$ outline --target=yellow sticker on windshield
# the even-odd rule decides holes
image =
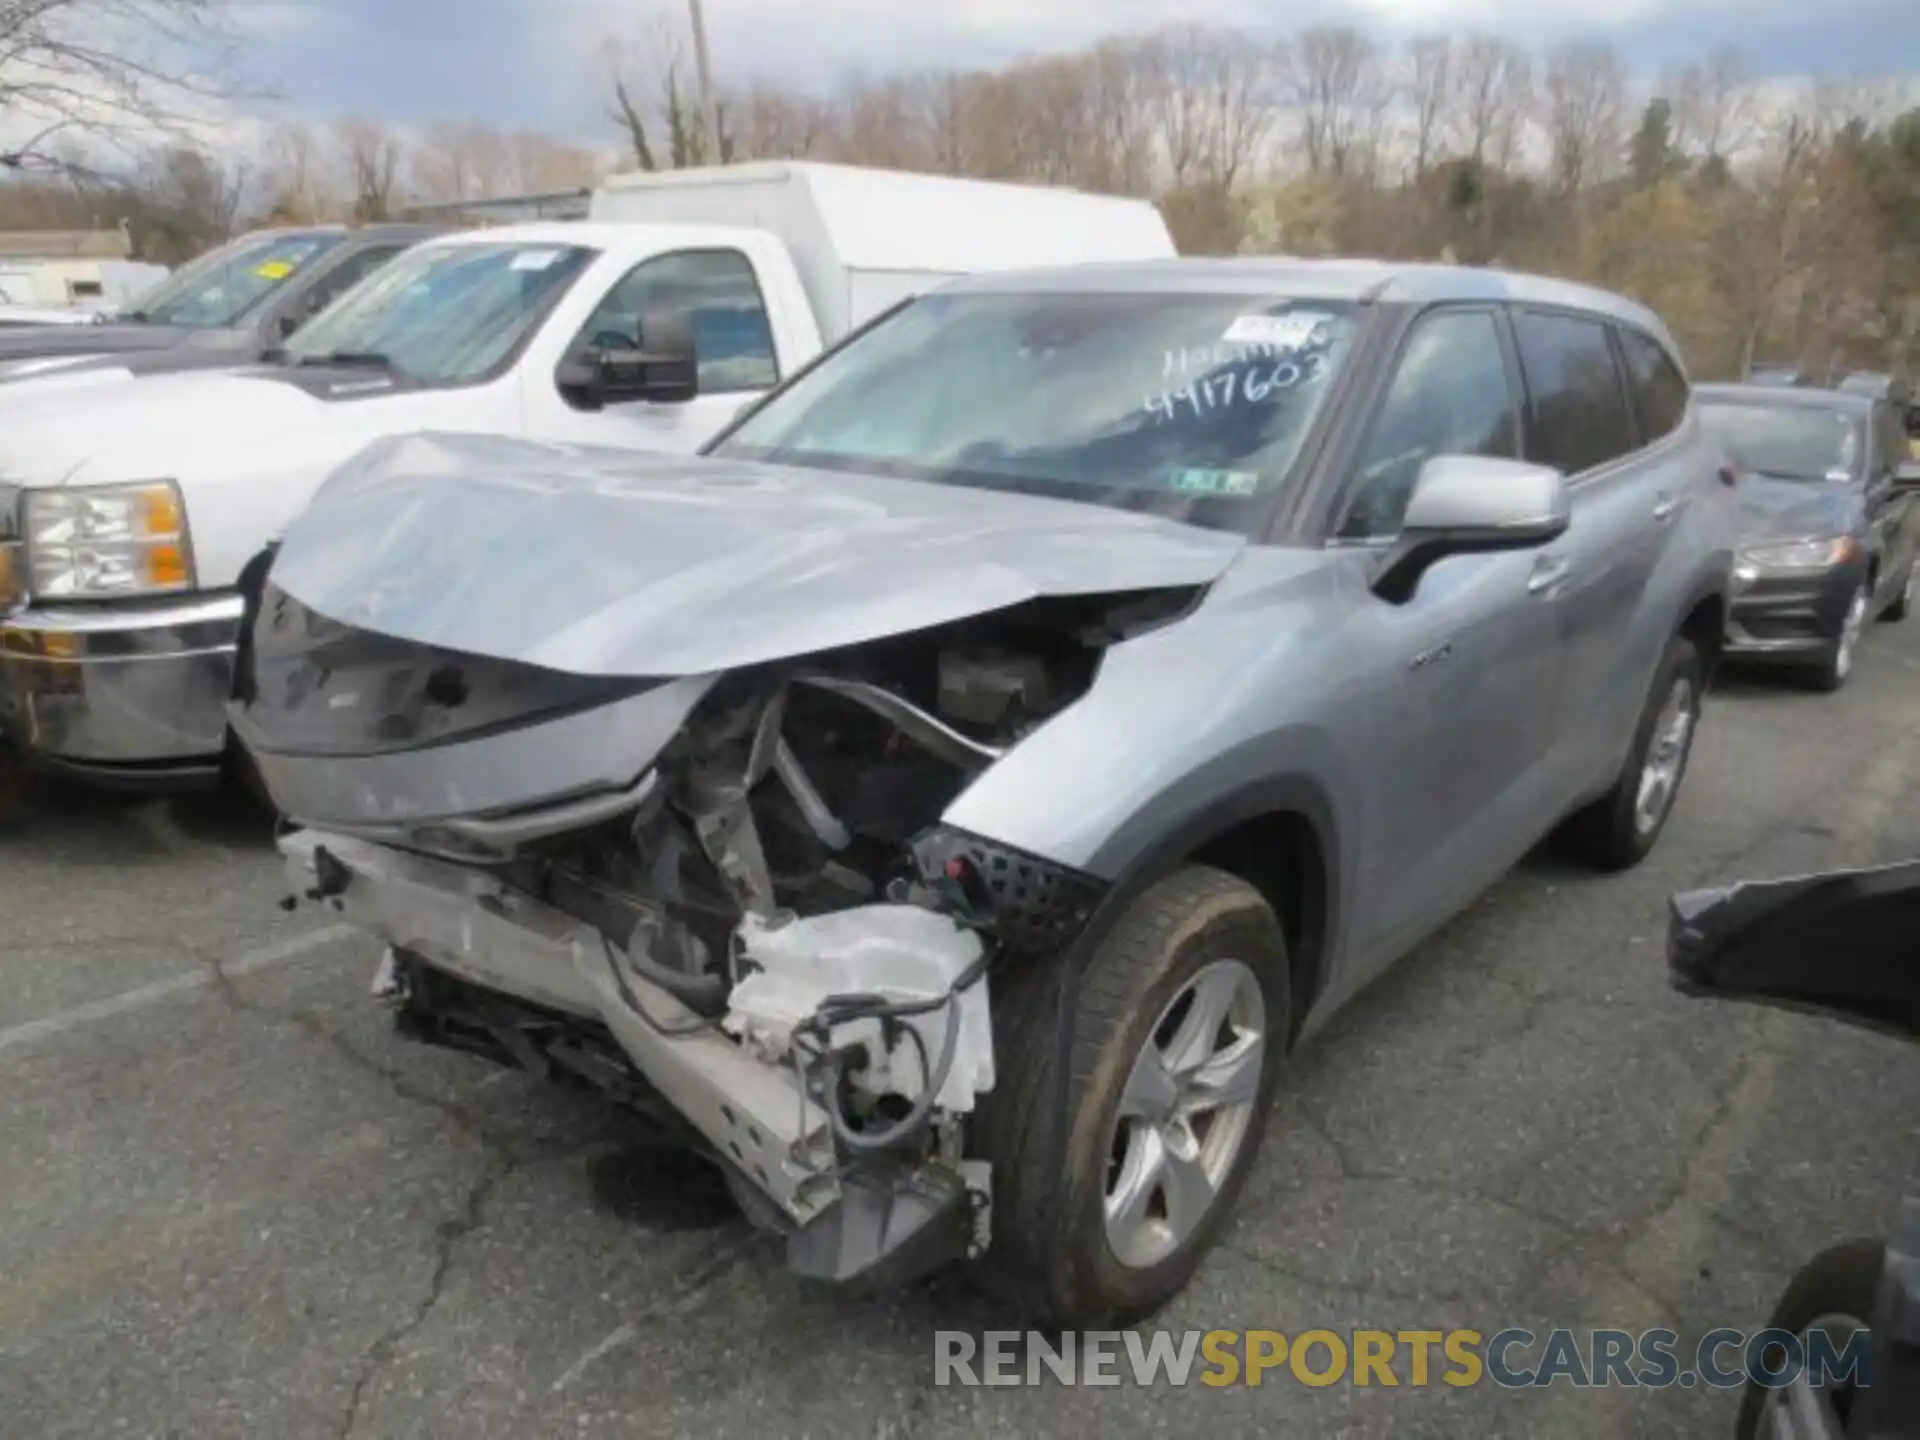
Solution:
[[[256,267],[254,273],[261,278],[274,281],[284,280],[294,273],[296,266],[293,262],[285,260],[271,260]]]

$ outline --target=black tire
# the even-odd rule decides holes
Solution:
[[[278,810],[251,754],[235,736],[229,734],[224,763],[226,785],[230,791],[241,795],[268,816],[278,818]]]
[[[1258,891],[1232,874],[1193,865],[1160,880],[1135,898],[1089,959],[1075,1008],[1064,1148],[1056,1128],[1058,1005],[1066,957],[1035,963],[995,996],[995,1041],[1000,1073],[972,1128],[972,1149],[993,1164],[993,1239],[977,1270],[982,1284],[1033,1323],[1074,1326],[1135,1320],[1160,1307],[1185,1285],[1227,1218],[1259,1147],[1290,1034],[1290,991],[1285,941],[1275,915]],[[1109,1243],[1104,1212],[1109,1149],[1122,1089],[1133,1064],[1171,1004],[1202,967],[1223,959],[1241,959],[1255,972],[1265,1010],[1262,1067],[1246,1130],[1205,1218],[1178,1248],[1158,1263],[1137,1269],[1121,1263]]]
[[[1623,769],[1608,792],[1567,819],[1557,836],[1566,852],[1598,869],[1611,872],[1632,868],[1651,851],[1663,831],[1684,778],[1705,689],[1705,668],[1696,646],[1684,636],[1674,636],[1658,666]],[[1684,680],[1690,688],[1693,719],[1679,758],[1679,770],[1663,809],[1650,826],[1641,824],[1637,814],[1640,780],[1654,742],[1657,723],[1676,683]]]
[[[1894,601],[1882,612],[1880,619],[1885,622],[1896,623],[1905,620],[1910,613],[1916,581],[1916,569],[1920,569],[1920,561],[1910,567],[1901,591]]]
[[[1843,687],[1850,675],[1858,656],[1847,648],[1843,629],[1842,635],[1837,636],[1814,667],[1807,672],[1807,682],[1814,689],[1824,693],[1835,693]],[[1849,602],[1849,615],[1853,606],[1857,604],[1864,606],[1863,618],[1870,618],[1872,581],[1864,580]]]
[[[1874,1317],[1886,1252],[1881,1239],[1860,1239],[1836,1246],[1815,1257],[1795,1275],[1765,1326],[1799,1336],[1817,1321],[1832,1316],[1854,1316],[1864,1328]],[[1778,1393],[1750,1380],[1744,1391],[1736,1429],[1737,1440],[1762,1440],[1762,1424],[1769,1395]]]

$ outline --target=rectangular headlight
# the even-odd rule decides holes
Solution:
[[[33,490],[26,493],[23,517],[28,568],[27,589],[35,599],[94,599],[169,593],[193,589],[194,577],[185,510],[177,486],[168,480],[147,483]]]
[[[1850,536],[1810,539],[1759,545],[1743,548],[1740,558],[1762,569],[1775,570],[1812,570],[1833,567],[1850,561],[1857,553],[1857,542]]]

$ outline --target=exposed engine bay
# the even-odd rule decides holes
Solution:
[[[978,774],[1090,689],[1107,646],[1184,614],[1196,588],[1048,598],[835,652],[740,669],[711,679],[663,746],[636,740],[627,779],[594,792],[567,791],[468,813],[403,814],[352,768],[426,754],[443,777],[458,752],[498,756],[501,733],[575,726],[585,711],[617,712],[642,689],[414,645],[336,624],[268,587],[243,665],[233,719],[294,830],[281,841],[300,891],[384,938],[390,948],[376,987],[396,1001],[403,1030],[547,1076],[585,1083],[678,1127],[721,1163],[749,1216],[787,1234],[794,1269],[829,1279],[920,1272],[988,1244],[991,1174],[967,1147],[966,1118],[995,1083],[993,984],[1006,967],[1064,946],[1088,921],[1104,890],[1094,878],[943,825],[942,814]],[[301,766],[334,763],[325,811],[304,814]],[[345,813],[356,792],[370,796],[360,814]]]

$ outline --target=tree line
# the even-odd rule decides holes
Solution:
[[[164,121],[196,84],[168,79],[151,59],[133,63],[107,97],[163,135],[115,170],[75,161],[112,103],[47,126],[30,164],[0,148],[0,226],[125,221],[146,253],[175,260],[250,223],[385,219],[418,204],[586,186],[615,165],[657,169],[765,158],[806,158],[1152,196],[1187,253],[1351,254],[1507,266],[1588,281],[1644,299],[1674,328],[1697,375],[1736,376],[1756,362],[1792,361],[1817,373],[1855,368],[1920,370],[1920,109],[1902,81],[1784,85],[1757,77],[1736,51],[1722,50],[1657,75],[1637,75],[1611,44],[1581,40],[1538,51],[1488,33],[1436,34],[1388,45],[1356,26],[1318,25],[1280,36],[1186,23],[998,67],[855,76],[820,91],[760,80],[721,85],[717,147],[703,122],[688,42],[673,4],[593,57],[604,106],[606,145],[473,123],[401,126],[373,117],[274,125],[248,144],[216,143]],[[68,19],[110,0],[0,0],[0,123],[28,108],[62,119],[57,90],[28,90],[35,35],[9,25],[9,10]],[[207,23],[212,0],[142,0],[176,22]],[[111,57],[70,55],[41,35],[40,58],[112,71]]]

